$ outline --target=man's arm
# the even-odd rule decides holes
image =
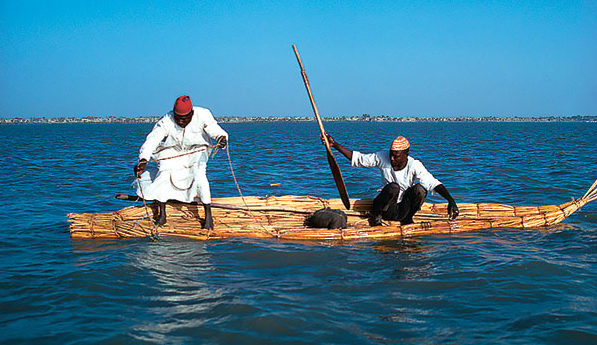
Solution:
[[[455,219],[459,215],[459,211],[457,205],[452,197],[448,191],[443,184],[440,184],[433,189],[448,201],[448,209],[447,207],[448,214],[450,219]]]
[[[220,148],[225,148],[228,142],[228,133],[218,124],[213,115],[209,109],[204,109],[202,114],[205,126],[204,127],[205,132],[213,139],[217,141],[217,146]]]
[[[154,126],[151,132],[147,136],[139,151],[139,161],[143,160],[148,161],[152,158],[151,157],[156,149],[162,141],[168,134],[169,130],[168,129],[170,120],[165,116],[160,119]]]
[[[148,161],[153,153],[160,143],[167,135],[166,124],[166,120],[164,116],[163,118],[158,121],[152,130],[147,136],[145,141],[140,149],[139,157],[139,161],[134,167],[134,176],[139,177],[144,172]]]
[[[340,152],[350,161],[352,161],[353,151],[346,148],[341,145],[334,140],[331,135],[330,135],[326,133],[326,136],[330,145],[330,146],[334,148]],[[323,138],[322,139],[322,143],[324,143],[325,145]]]

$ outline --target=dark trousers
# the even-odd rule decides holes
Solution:
[[[402,200],[398,203],[396,202],[400,191],[400,186],[396,183],[390,183],[385,186],[377,197],[373,200],[372,215],[375,216],[381,214],[383,219],[388,220],[400,221],[403,223],[411,223],[413,215],[420,209],[426,198],[427,192],[419,183],[405,190]]]

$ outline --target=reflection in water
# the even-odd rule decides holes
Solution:
[[[131,266],[149,272],[155,279],[155,285],[149,290],[155,292],[150,296],[146,296],[148,313],[154,315],[148,320],[144,320],[140,323],[132,326],[134,336],[140,340],[163,342],[173,340],[167,334],[175,334],[177,330],[200,327],[204,322],[209,321],[204,316],[220,303],[223,294],[221,290],[210,287],[203,278],[203,273],[214,270],[210,262],[210,255],[206,249],[206,244],[202,242],[192,243],[188,241],[159,242],[154,245],[146,246],[135,252],[130,254]]]
[[[376,253],[383,254],[390,258],[393,262],[394,268],[391,278],[401,280],[418,279],[428,277],[433,266],[427,253],[434,248],[427,245],[425,245],[415,238],[408,238],[400,240],[379,242],[373,246]]]
[[[84,240],[77,239],[79,240],[72,240],[71,247],[73,253],[76,254],[75,259],[75,265],[81,267],[97,264],[105,260],[110,257],[110,253],[113,252],[125,250],[130,247],[131,241],[138,241],[140,240],[125,241],[116,239],[104,240],[100,239]]]

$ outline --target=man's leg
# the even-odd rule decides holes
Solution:
[[[405,191],[402,201],[398,204],[399,214],[399,219],[402,225],[413,224],[413,217],[420,209],[426,198],[427,192],[420,184],[416,184]]]
[[[202,228],[209,230],[213,229],[213,220],[211,208],[211,194],[210,189],[209,182],[206,175],[206,164],[208,155],[203,151],[201,161],[197,167],[195,174],[196,184],[198,196],[199,200],[203,203],[204,207],[205,218],[205,222]]]
[[[158,217],[155,221],[156,225],[157,225],[161,226],[165,224],[167,220],[166,211],[166,203],[164,202],[158,202],[160,201],[157,202],[158,206]]]
[[[392,207],[392,205],[396,204],[396,201],[400,192],[400,186],[396,183],[388,183],[376,197],[373,202],[370,219],[369,220],[371,226],[376,226],[381,225],[382,215],[386,214]]]
[[[203,226],[203,229],[212,230],[213,228],[213,219],[211,211],[211,204],[204,204],[205,218],[205,222]]]

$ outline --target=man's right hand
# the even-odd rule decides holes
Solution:
[[[329,142],[330,147],[334,147],[335,142],[331,135],[330,135],[327,133],[325,133],[325,134],[327,138],[328,144]],[[325,145],[325,141],[323,137],[323,135],[321,135],[321,141],[323,145]]]
[[[144,159],[141,159],[138,164],[134,166],[134,173],[135,177],[139,178],[140,176],[145,170],[147,163],[148,162]]]
[[[452,201],[448,203],[447,212],[448,210],[448,215],[450,220],[453,220],[457,218],[459,214],[459,210],[457,205],[452,199]]]
[[[353,151],[348,149],[347,149],[340,144],[335,141],[332,136],[327,133],[325,133],[328,142],[330,146],[334,148],[343,154],[348,160],[352,160]],[[323,145],[324,144],[325,146],[325,141],[323,135],[321,135],[321,140]]]

